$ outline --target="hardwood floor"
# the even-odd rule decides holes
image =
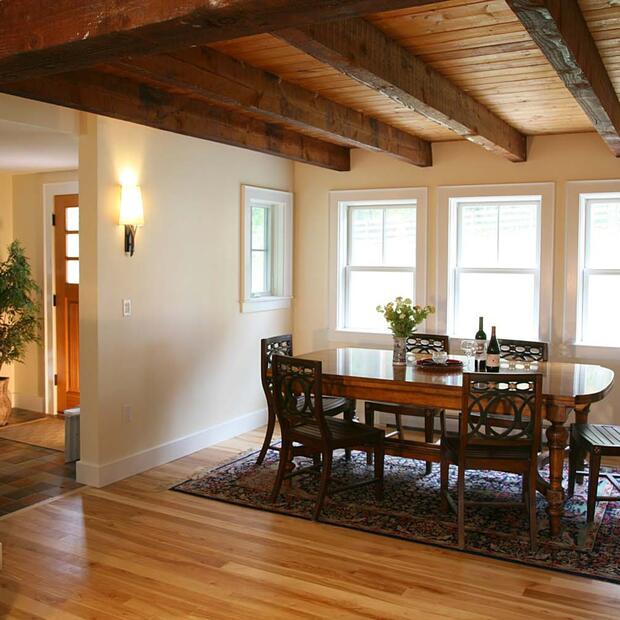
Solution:
[[[211,466],[262,442],[261,432],[253,432],[103,489],[79,488],[64,497],[0,518],[0,541],[3,545],[4,566],[0,574],[0,615],[5,618],[78,619],[232,619],[273,620],[293,618],[384,619],[491,619],[514,620],[523,618],[576,619],[618,618],[620,614],[620,586],[555,573],[243,508],[168,491],[169,486],[200,468]]]

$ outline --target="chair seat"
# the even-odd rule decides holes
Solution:
[[[420,406],[415,406],[376,401],[366,401],[366,406],[376,411],[379,411],[383,413],[396,413],[404,415],[420,416],[435,415],[442,410],[435,408],[428,408]]]
[[[531,451],[531,446],[526,446],[514,445],[514,441],[509,444],[507,441],[507,445],[468,445],[466,452],[466,458],[477,459],[518,460],[523,461],[528,459]],[[450,460],[457,461],[460,450],[460,438],[458,433],[448,431],[442,439],[442,449],[446,449],[449,454]]]
[[[589,445],[590,449],[595,448],[603,455],[607,454],[613,456],[612,452],[620,451],[620,426],[588,424],[574,424],[572,428],[573,435],[582,441]]]
[[[322,401],[324,414],[325,413],[331,412],[337,409],[340,410],[344,409],[348,404],[348,400],[343,397],[335,397],[323,396]]]
[[[330,432],[332,442],[335,444],[343,443],[349,445],[362,444],[368,441],[376,441],[378,437],[384,436],[384,431],[364,424],[339,419],[327,418],[326,422]],[[295,436],[304,437],[309,439],[320,440],[321,436],[320,429],[317,423],[308,423],[294,428],[292,432]]]

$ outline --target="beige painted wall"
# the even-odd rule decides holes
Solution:
[[[45,184],[77,180],[77,171],[14,175],[12,181],[13,234],[24,246],[31,265],[33,275],[42,290],[44,285],[44,236],[43,232],[44,222],[43,188]],[[44,366],[44,345],[30,344],[28,348],[24,363],[15,365],[14,390],[15,406],[44,412],[45,371]]]
[[[92,482],[103,465],[122,462],[141,453],[264,408],[259,369],[259,338],[292,329],[291,310],[241,314],[239,308],[240,239],[240,185],[245,183],[287,190],[292,189],[292,164],[282,159],[102,118],[87,116],[80,146],[81,260],[82,459],[78,471],[81,478]],[[138,231],[136,254],[132,259],[124,256],[122,228],[118,225],[119,183],[126,171],[132,172],[142,187],[146,225]],[[122,318],[122,299],[132,299],[133,316]],[[125,420],[123,405],[132,407],[132,421]]]
[[[0,174],[0,260],[5,260],[7,253],[7,248],[13,239],[13,215],[12,202],[13,198],[12,193],[12,177],[8,174]],[[8,376],[10,379],[9,389],[12,394],[14,388],[14,383],[13,381],[14,373],[12,365],[1,369],[2,376]]]
[[[569,180],[620,179],[620,160],[613,157],[596,134],[575,134],[571,135],[535,137],[529,141],[528,162],[511,163],[468,142],[437,143],[433,145],[434,165],[430,168],[418,168],[388,157],[363,151],[353,151],[352,172],[340,173],[295,163],[296,218],[295,222],[294,333],[298,350],[307,351],[333,346],[328,340],[328,191],[333,190],[412,187],[429,187],[427,302],[435,302],[436,262],[439,249],[436,242],[436,190],[438,186],[553,181],[556,185],[553,312],[553,345],[560,345],[562,336],[564,293],[564,224],[565,182]],[[593,420],[620,422],[620,390],[616,390],[604,401],[594,407]],[[584,361],[606,364],[620,374],[620,362],[605,362],[593,359]]]

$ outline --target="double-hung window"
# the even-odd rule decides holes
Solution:
[[[547,184],[538,184],[528,189],[543,189],[540,193],[517,193],[523,186],[487,186],[463,188],[440,188],[439,209],[447,211],[448,222],[439,223],[441,228],[447,223],[448,258],[446,288],[447,309],[445,319],[448,333],[455,337],[473,337],[478,325],[478,317],[484,317],[486,332],[495,324],[499,337],[532,340],[548,337],[548,329],[551,313],[551,280],[553,189]],[[543,218],[543,202],[546,210]]]
[[[597,182],[581,185],[577,182],[569,184],[568,198],[578,190],[578,199],[575,205],[577,224],[576,238],[578,246],[575,253],[570,238],[567,246],[568,260],[577,259],[575,298],[570,303],[575,305],[575,335],[568,340],[585,345],[620,347],[620,325],[617,319],[617,310],[620,305],[620,184],[616,183],[615,187],[619,191],[579,191],[590,189],[605,189],[614,187],[613,182]],[[572,270],[568,269],[568,282]],[[569,222],[569,238],[571,235],[571,227]],[[569,203],[569,218],[571,208]]]
[[[407,190],[373,190],[331,193],[332,205],[332,255],[336,260],[331,273],[336,275],[332,283],[332,328],[340,331],[386,333],[386,322],[375,308],[399,296],[416,300],[423,292],[425,271],[424,248],[426,193],[423,189]],[[420,303],[427,303],[423,298]]]
[[[292,193],[248,186],[243,186],[242,220],[243,224],[242,245],[242,295],[241,308],[243,312],[270,310],[289,307],[292,288]]]

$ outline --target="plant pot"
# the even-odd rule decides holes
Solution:
[[[393,336],[393,365],[406,365],[406,337]]]
[[[12,411],[12,405],[8,393],[9,377],[0,377],[0,426],[6,426]]]

